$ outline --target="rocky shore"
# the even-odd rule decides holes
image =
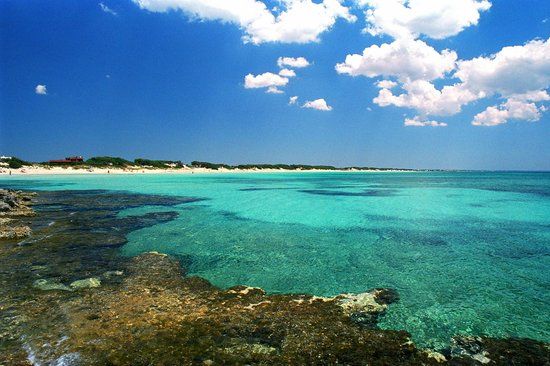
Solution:
[[[30,206],[32,205],[32,198],[36,194],[19,191],[4,189],[0,189],[0,239],[19,238],[27,237],[31,235],[31,230],[27,223],[23,220],[36,214]]]
[[[399,297],[396,291],[389,289],[374,289],[358,294],[342,294],[331,298],[300,294],[266,294],[262,289],[243,286],[221,289],[201,278],[187,275],[184,265],[177,259],[160,253],[146,253],[133,258],[119,257],[117,248],[124,244],[126,235],[130,230],[173,219],[170,206],[191,201],[184,198],[178,199],[96,191],[68,192],[44,192],[35,198],[38,215],[30,218],[34,231],[31,237],[21,240],[8,238],[0,250],[0,365],[550,365],[550,349],[548,344],[528,339],[496,339],[484,337],[456,337],[449,348],[435,351],[417,348],[406,331],[378,329],[377,322]],[[116,213],[124,208],[141,206],[152,202],[165,206],[167,211],[133,217],[117,217]]]

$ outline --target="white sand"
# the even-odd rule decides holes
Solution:
[[[264,173],[285,172],[342,172],[345,170],[321,170],[317,169],[305,170],[263,169],[229,169],[221,168],[217,170],[202,168],[189,167],[165,169],[151,168],[147,169],[142,167],[133,166],[125,168],[98,168],[78,169],[70,166],[66,167],[59,166],[51,167],[36,165],[16,169],[10,169],[6,167],[0,167],[0,176],[13,175],[88,175],[111,174],[115,175],[126,174],[183,174],[206,173]],[[352,169],[346,171],[358,171]]]

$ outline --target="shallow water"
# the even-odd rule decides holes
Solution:
[[[100,189],[201,198],[197,201],[170,207],[179,214],[176,219],[130,232],[127,243],[121,250],[124,255],[133,255],[146,251],[156,250],[179,256],[192,274],[201,275],[222,288],[238,284],[262,287],[270,292],[300,292],[329,295],[345,292],[361,292],[374,287],[394,287],[400,292],[401,300],[391,308],[380,324],[382,328],[407,330],[421,346],[444,347],[454,334],[483,334],[500,337],[519,336],[550,342],[550,173],[431,172],[427,173],[289,173],[177,175],[1,177],[0,186],[35,190],[85,190]],[[162,206],[147,205],[125,209],[118,215],[127,216],[166,211]]]

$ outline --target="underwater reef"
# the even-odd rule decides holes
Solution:
[[[367,289],[364,293],[322,297],[304,294],[266,294],[262,289],[243,286],[221,289],[198,277],[187,275],[184,261],[159,253],[145,253],[132,258],[122,257],[117,249],[126,243],[126,235],[133,230],[171,220],[177,215],[170,207],[197,201],[197,199],[96,191],[42,192],[36,196],[22,192],[16,194],[27,203],[31,198],[37,215],[24,215],[25,222],[32,230],[28,237],[4,236],[0,242],[0,365],[550,365],[550,344],[527,339],[497,339],[485,337],[455,337],[448,349],[432,350],[417,348],[406,331],[378,329],[377,322],[400,296],[392,289]],[[144,205],[163,206],[166,210],[134,216],[117,216],[121,210]]]

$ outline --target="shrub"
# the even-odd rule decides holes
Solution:
[[[86,164],[94,166],[107,166],[124,167],[132,164],[131,162],[125,159],[118,157],[101,156],[99,157],[93,157],[87,160],[86,159]]]
[[[2,159],[2,162],[7,163],[10,169],[18,169],[24,166],[25,165],[30,165],[32,164],[28,162],[20,159],[16,157],[12,157],[7,159]]]

